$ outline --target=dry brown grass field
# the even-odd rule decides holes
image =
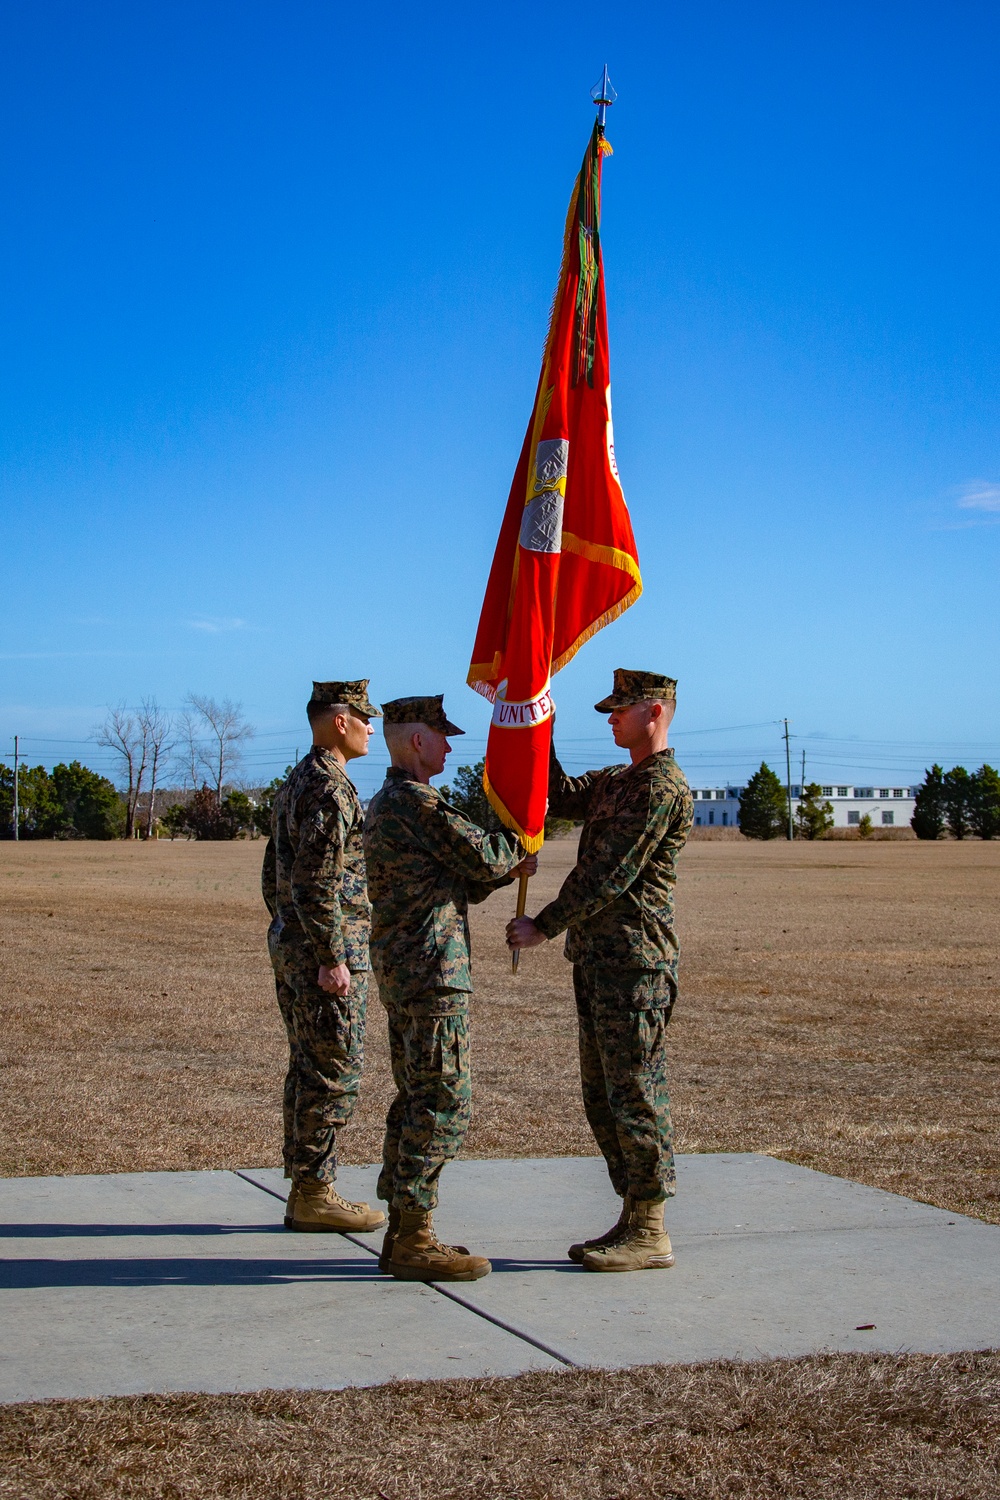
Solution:
[[[693,842],[682,855],[677,912],[682,940],[682,993],[673,1024],[672,1094],[680,1150],[758,1150],[1000,1222],[1000,1032],[1000,842],[757,843]],[[200,844],[163,842],[151,844],[0,843],[0,989],[3,999],[0,1173],[42,1174],[278,1164],[283,1045],[264,942],[265,912],[256,889],[262,843]],[[501,937],[514,897],[507,889],[473,912],[477,996],[474,1003],[475,1122],[466,1147],[471,1155],[578,1154],[594,1150],[579,1102],[570,970],[558,941],[526,954],[514,981]],[[376,1160],[390,1084],[382,1014],[376,1000],[370,1008],[366,1081],[357,1120],[344,1137],[345,1160]],[[573,840],[552,840],[530,889],[529,911],[549,899],[575,856]]]
[[[811,1359],[405,1385],[334,1393],[292,1392],[26,1404],[0,1411],[0,1496],[4,1500],[358,1497],[362,1500],[620,1500],[822,1496],[989,1500],[1000,1492],[1000,1357],[987,1354],[944,1358],[816,1356]],[[693,842],[682,856],[678,912],[682,943],[682,992],[673,1030],[672,1091],[680,1150],[759,1150],[1000,1222],[1000,1105],[997,1098],[1000,844],[899,842],[794,844]],[[37,1174],[278,1164],[283,1047],[264,944],[265,914],[255,887],[263,845],[0,844],[0,991],[2,995],[0,1173]],[[514,898],[502,891],[474,913],[476,1119],[469,1155],[572,1154],[593,1151],[578,1097],[570,974],[559,943],[526,953],[514,982],[501,937]],[[378,1001],[370,1009],[365,1095],[343,1155],[358,1163],[376,1158],[390,1078]],[[528,911],[547,900],[575,856],[571,839],[546,845]]]
[[[995,1500],[1000,1490],[1000,1355],[982,1354],[943,1357],[829,1356],[801,1360],[525,1375],[517,1378],[401,1384],[336,1392],[264,1392],[248,1396],[167,1396],[33,1404],[0,1412],[0,1498],[6,1500],[237,1500],[719,1500]]]

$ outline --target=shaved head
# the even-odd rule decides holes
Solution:
[[[383,726],[383,731],[386,744],[391,756],[395,757],[399,753],[405,754],[410,749],[413,735],[418,732],[425,731],[427,727],[418,722],[404,723],[392,723],[386,722]]]
[[[307,705],[306,710],[309,723],[312,727],[330,717],[334,717],[338,715],[349,716],[351,710],[347,704],[324,704],[311,701]]]
[[[643,701],[643,706],[650,710],[654,705],[658,705],[662,710],[663,717],[667,725],[671,723],[676,711],[676,699],[648,699]]]

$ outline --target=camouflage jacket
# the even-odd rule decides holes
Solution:
[[[415,998],[433,991],[471,991],[472,985],[467,908],[511,881],[510,871],[523,857],[518,845],[501,834],[489,834],[451,807],[437,789],[414,780],[404,769],[389,768],[385,782],[369,804],[364,827],[364,845],[373,909],[371,951],[376,976],[399,996]]]
[[[354,972],[370,969],[368,945],[371,907],[367,894],[362,838],[363,815],[357,793],[342,766],[330,752],[314,746],[292,771],[276,797],[262,875],[262,894],[272,916],[271,935],[310,944],[318,963],[332,967],[344,963]]]
[[[615,765],[574,778],[565,774],[553,751],[550,764],[549,811],[553,816],[584,820],[577,863],[556,897],[534,919],[548,939],[567,928],[566,956],[575,963],[609,965],[624,969],[662,970],[675,968],[678,944],[673,927],[673,890],[676,879],[676,857],[692,828],[692,801],[685,777],[675,764],[672,750],[663,750],[634,766]]]

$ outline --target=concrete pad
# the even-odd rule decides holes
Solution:
[[[595,1159],[463,1162],[445,1169],[443,1192],[449,1211],[441,1231],[491,1255],[495,1273],[479,1283],[455,1289],[465,1303],[529,1333],[569,1361],[600,1366],[797,1354],[823,1350],[952,1351],[1000,1345],[1000,1227],[752,1153],[680,1157],[678,1195],[666,1212],[678,1263],[670,1270],[624,1275],[598,1275],[574,1266],[565,1258],[568,1243],[613,1224],[618,1207],[602,1163]]]
[[[380,1237],[291,1235],[281,1227],[286,1186],[277,1171],[0,1180],[0,1401],[193,1389],[209,1391],[372,1384],[398,1377],[432,1378],[584,1365],[600,1366],[843,1350],[952,1350],[1000,1346],[1000,1228],[758,1155],[706,1155],[679,1159],[680,1191],[667,1210],[678,1259],[672,1270],[619,1276],[589,1274],[564,1258],[571,1240],[607,1227],[618,1211],[598,1158],[460,1162],[446,1168],[437,1226],[442,1237],[490,1254],[495,1274],[478,1283],[430,1288],[380,1277],[375,1260]],[[345,1196],[374,1199],[375,1168],[344,1168],[338,1185]]]
[[[341,1236],[288,1234],[282,1227],[282,1203],[231,1172],[196,1172],[90,1177],[11,1179],[0,1182],[0,1401],[190,1390],[221,1391],[372,1384],[395,1378],[440,1378],[561,1367],[555,1360],[428,1288],[381,1277],[371,1253]],[[348,1172],[341,1187],[355,1191]]]
[[[574,1361],[553,1348],[530,1328],[510,1322],[497,1313],[480,1306],[474,1307],[463,1298],[468,1284],[434,1284],[436,1292],[537,1349],[543,1355],[565,1366],[573,1365]],[[376,1201],[376,1182],[380,1171],[377,1165],[367,1167],[341,1168],[338,1177],[338,1190],[346,1197],[372,1203]],[[250,1169],[240,1173],[246,1180],[254,1182],[276,1198],[284,1198],[286,1185],[279,1169]],[[446,1209],[434,1215],[435,1229],[446,1243],[462,1242],[462,1235],[451,1228],[457,1220],[454,1211],[450,1217]],[[347,1239],[372,1255],[377,1255],[381,1236],[375,1238],[347,1235]],[[516,1175],[533,1162],[509,1161],[504,1164]],[[454,1193],[448,1198],[454,1205]],[[469,1246],[478,1252],[480,1247]]]

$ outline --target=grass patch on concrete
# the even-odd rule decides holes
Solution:
[[[407,1383],[338,1392],[265,1392],[239,1396],[179,1395],[31,1404],[0,1409],[0,1496],[14,1500],[263,1500],[596,1500],[716,1500],[736,1496],[767,1500],[825,1496],[851,1500],[994,1500],[1000,1489],[1000,1354],[972,1354],[941,1357],[836,1355],[742,1364],[730,1362],[430,1383]]]

